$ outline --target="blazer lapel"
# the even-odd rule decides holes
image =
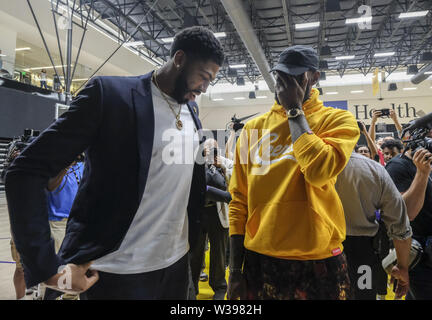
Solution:
[[[203,136],[202,133],[202,125],[198,117],[198,108],[195,102],[190,102],[186,104],[191,114],[194,121],[196,127],[198,131],[200,144],[201,143],[202,143]]]
[[[132,88],[132,98],[136,119],[137,144],[139,156],[138,188],[139,186],[138,201],[141,201],[144,192],[149,170],[153,146],[154,134],[154,110],[151,89],[151,78],[152,72],[151,72],[140,77],[136,88]]]

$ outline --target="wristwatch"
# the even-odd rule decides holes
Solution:
[[[304,115],[304,113],[302,109],[298,108],[293,108],[289,110],[288,109],[287,115],[288,119],[292,119],[298,117],[300,115]]]

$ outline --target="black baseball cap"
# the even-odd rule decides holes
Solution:
[[[278,62],[269,72],[279,71],[295,76],[299,75],[309,70],[318,70],[319,66],[319,61],[317,53],[313,48],[306,46],[300,45],[296,45],[288,48],[283,51],[280,55]]]

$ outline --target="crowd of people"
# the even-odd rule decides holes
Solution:
[[[394,284],[395,298],[428,299],[432,297],[432,271],[430,257],[432,233],[432,182],[430,178],[432,155],[425,147],[404,152],[401,140],[391,137],[376,140],[375,127],[381,111],[374,113],[369,131],[348,111],[324,106],[315,85],[320,77],[318,54],[308,46],[292,46],[283,51],[272,71],[276,80],[275,102],[268,112],[247,122],[241,131],[232,128],[222,154],[220,141],[203,136],[196,97],[207,90],[225,59],[222,46],[210,31],[202,27],[190,27],[176,34],[170,52],[170,60],[158,70],[136,77],[94,77],[78,94],[67,111],[18,155],[7,169],[5,183],[12,233],[27,288],[42,284],[59,293],[45,293],[46,299],[57,298],[63,293],[84,299],[197,299],[207,239],[210,244],[209,284],[215,293],[213,299],[309,299],[382,299],[386,295],[389,274]],[[420,243],[425,253],[417,264],[411,262],[412,241]],[[84,170],[79,172],[74,168],[76,156],[84,152],[85,156]],[[382,260],[394,251],[397,259],[389,266],[382,266]],[[66,208],[67,215],[50,215],[55,205]],[[394,112],[390,112],[400,138],[403,130]],[[367,145],[357,145],[361,133],[366,137]],[[61,228],[62,237],[55,237],[55,228]],[[67,192],[55,200],[55,193]],[[225,277],[228,265],[228,283]]]

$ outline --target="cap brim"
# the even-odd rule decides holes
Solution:
[[[308,71],[310,69],[307,67],[293,65],[277,64],[275,67],[270,70],[270,72],[276,71],[280,71],[286,73],[290,75],[296,76],[304,73]]]

